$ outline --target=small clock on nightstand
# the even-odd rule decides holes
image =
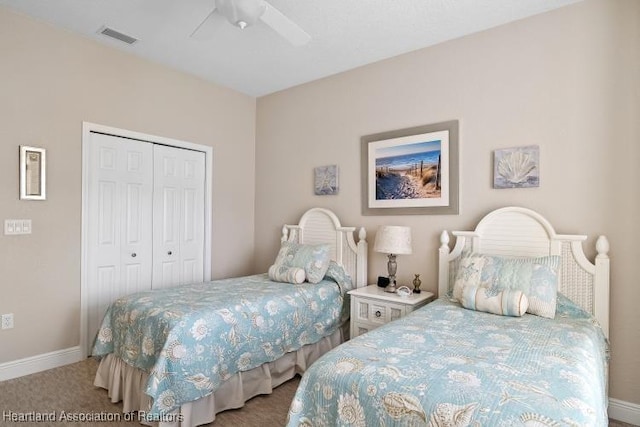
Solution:
[[[406,296],[401,296],[395,293],[386,292],[381,288],[374,284],[369,286],[356,289],[349,291],[351,298],[351,304],[350,337],[353,338],[362,334],[370,331],[393,320],[398,319],[415,310],[425,305],[433,299],[434,293],[423,291],[418,294],[414,293],[410,293]]]

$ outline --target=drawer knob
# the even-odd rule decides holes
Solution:
[[[381,317],[382,314],[381,311],[377,310],[375,313],[375,315],[377,318]]]

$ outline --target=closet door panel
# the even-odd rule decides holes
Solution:
[[[182,224],[180,239],[183,283],[203,282],[204,276],[203,256],[204,248],[204,209],[205,155],[201,152],[190,151],[184,156],[182,164],[183,182],[183,204],[181,220]]]
[[[89,219],[88,224],[87,264],[88,292],[88,343],[92,342],[106,309],[111,302],[123,295],[151,288],[152,249],[151,240],[151,206],[153,170],[152,159],[152,147],[146,143],[92,132],[89,147],[90,167],[87,198]]]
[[[180,235],[180,260],[182,267],[182,278],[184,283],[202,282],[204,278],[204,263],[203,259],[204,249],[204,192],[205,170],[205,154],[198,151],[189,151],[182,157],[182,184],[183,188],[182,199],[182,229]]]
[[[120,212],[122,227],[121,233],[122,238],[120,263],[123,270],[120,277],[125,288],[124,294],[151,289],[151,275],[153,250],[151,241],[152,237],[152,227],[150,223],[152,216],[152,188],[153,176],[152,147],[146,142],[130,140],[111,136],[119,143],[122,150],[124,174],[121,184],[122,190],[120,196],[121,203]]]
[[[154,212],[159,213],[162,218],[154,218],[154,254],[153,287],[157,288],[202,281],[204,276],[203,268],[204,234],[204,153],[164,146],[156,145],[154,149],[154,163],[155,167],[154,180]]]
[[[162,146],[154,146],[154,210],[155,214],[153,228],[153,289],[169,287],[179,284],[180,274],[178,258],[179,248],[180,202],[179,180],[176,174],[176,159],[172,150],[181,151],[178,149]]]

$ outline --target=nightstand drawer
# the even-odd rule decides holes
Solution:
[[[361,335],[370,331],[374,329],[380,325],[372,325],[367,323],[355,322],[351,322],[351,327],[353,330],[352,334],[352,338]]]
[[[405,306],[386,302],[382,303],[379,301],[368,299],[359,298],[355,300],[355,321],[357,322],[361,321],[379,325],[381,325],[400,318],[405,314]]]
[[[375,285],[360,288],[349,291],[351,298],[351,314],[350,331],[351,339],[404,316],[428,303],[435,296],[430,292],[425,292],[402,297],[394,293],[388,293]]]

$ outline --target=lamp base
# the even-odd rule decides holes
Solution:
[[[397,289],[396,286],[396,272],[397,270],[396,255],[392,254],[388,254],[388,261],[387,266],[389,275],[388,280],[389,278],[389,284],[385,288],[385,292],[395,293]]]

